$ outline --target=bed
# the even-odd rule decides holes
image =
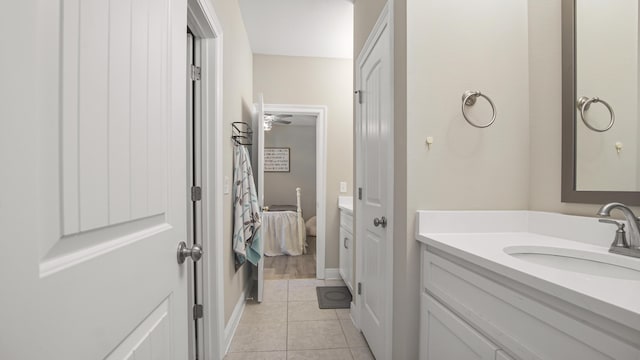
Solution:
[[[297,205],[274,205],[268,206],[268,210],[264,211],[262,215],[264,254],[267,256],[275,256],[284,255],[297,256],[306,253],[306,236],[305,223],[300,205],[300,197],[301,189],[296,187]]]

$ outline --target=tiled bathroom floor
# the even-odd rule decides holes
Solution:
[[[232,341],[229,353],[224,359],[229,360],[291,360],[296,359],[357,360],[374,359],[363,336],[354,326],[349,316],[349,309],[319,309],[315,287],[345,285],[340,281],[305,279],[294,280],[266,280],[263,303],[248,302]]]

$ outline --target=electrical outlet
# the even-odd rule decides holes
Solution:
[[[347,182],[343,182],[345,181],[341,182],[340,183],[340,192],[342,193],[346,193],[347,191]]]

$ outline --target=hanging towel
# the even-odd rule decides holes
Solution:
[[[260,234],[261,218],[256,189],[253,176],[249,154],[245,146],[236,146],[234,152],[234,219],[233,248],[237,266],[241,265],[247,260],[256,266],[262,255]]]

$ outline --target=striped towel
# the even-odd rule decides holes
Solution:
[[[234,153],[234,219],[233,248],[237,266],[241,265],[247,260],[256,266],[262,256],[261,251],[260,227],[261,223],[260,208],[258,202],[257,193],[254,181],[249,154],[245,146],[236,146]]]

